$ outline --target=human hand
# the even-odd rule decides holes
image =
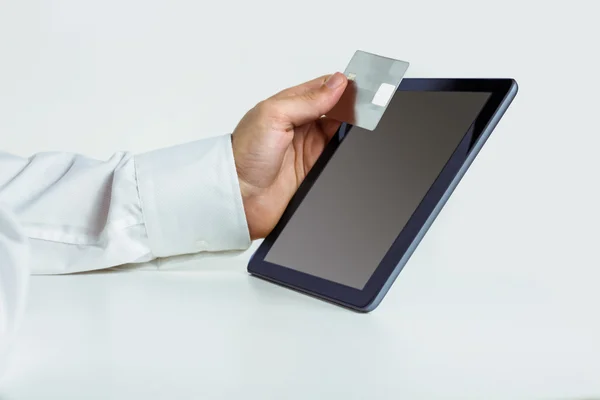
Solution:
[[[286,89],[259,103],[242,118],[232,135],[233,152],[250,235],[253,240],[266,237],[277,223],[295,192],[322,152],[325,146],[338,129],[341,123],[324,117],[338,102],[348,83],[347,78],[339,72],[332,75],[321,77],[297,86]]]

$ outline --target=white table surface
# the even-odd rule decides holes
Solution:
[[[59,399],[477,399],[600,399],[600,259],[598,255],[600,216],[598,97],[600,93],[597,6],[593,1],[550,2],[514,0],[483,2],[474,0],[390,1],[307,0],[284,5],[274,0],[203,2],[191,0],[44,0],[2,1],[0,5],[0,138],[2,150],[24,155],[39,151],[66,150],[106,159],[116,150],[143,151],[231,131],[246,109],[282,88],[345,67],[356,48],[411,61],[407,77],[515,77],[521,91],[380,307],[370,315],[357,314],[247,276],[245,269],[250,252],[228,258],[199,256],[169,260],[162,271],[130,269],[70,276],[32,277],[27,313],[11,366],[0,386],[0,400]]]
[[[248,276],[244,256],[211,260],[188,258],[169,271],[124,270],[59,277],[33,277],[28,314],[13,367],[0,394],[0,399],[146,399],[201,398],[304,399],[308,398],[381,399],[413,398],[500,399],[574,399],[600,393],[598,376],[600,369],[600,293],[592,291],[597,284],[571,283],[571,287],[561,284],[561,277],[532,283],[532,275],[508,273],[478,263],[479,271],[450,266],[431,252],[435,246],[428,240],[408,265],[382,305],[370,315],[354,313]]]

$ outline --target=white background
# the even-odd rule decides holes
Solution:
[[[354,314],[248,277],[244,271],[249,252],[230,260],[185,259],[184,272],[121,272],[33,278],[29,309],[13,368],[0,388],[0,399],[73,398],[258,398],[561,399],[600,395],[600,259],[598,255],[600,183],[598,108],[600,104],[597,4],[592,1],[321,1],[61,0],[1,0],[0,5],[0,147],[22,155],[49,150],[73,151],[104,159],[117,150],[143,151],[231,131],[245,111],[258,101],[283,88],[345,67],[356,48],[412,62],[406,77],[514,77],[520,84],[520,93],[379,309],[369,315]]]

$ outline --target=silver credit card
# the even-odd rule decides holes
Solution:
[[[326,116],[333,119],[351,124],[371,131],[375,130],[409,66],[409,62],[392,59],[358,50],[353,56],[344,73],[349,80],[348,86],[337,104]]]

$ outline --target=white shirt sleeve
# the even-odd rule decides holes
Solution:
[[[28,259],[29,255],[27,239],[19,227],[15,218],[0,203],[0,380],[10,358],[9,351],[24,311],[29,272],[28,267]]]
[[[231,135],[224,135],[137,155],[125,152],[114,154],[109,160],[101,161],[70,153],[39,153],[27,159],[0,153],[0,201],[13,211],[31,245],[31,272],[39,274],[60,274],[102,269],[125,264],[149,261],[155,258],[210,251],[245,250],[251,245],[231,145]]]

